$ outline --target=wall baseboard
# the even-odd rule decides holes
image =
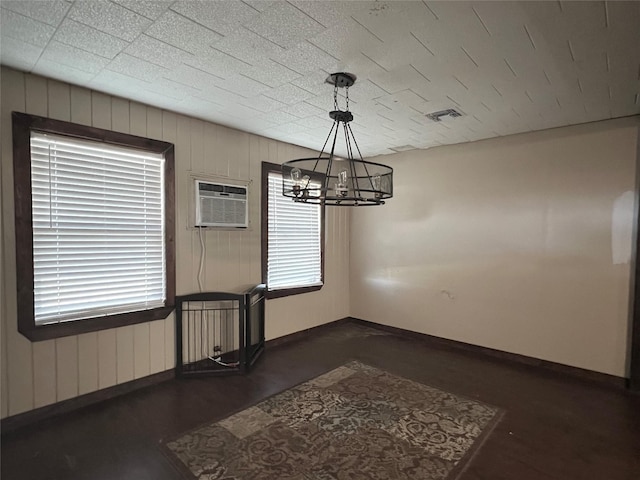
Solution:
[[[346,323],[355,323],[397,335],[418,340],[431,347],[454,351],[511,362],[542,370],[551,371],[579,379],[592,381],[602,385],[628,389],[628,379],[607,374],[530,357],[466,343],[385,325],[353,317],[346,317],[337,320],[266,341],[266,347],[277,347],[307,338],[321,331]],[[0,420],[0,433],[4,434],[63,413],[69,412],[175,378],[175,371],[172,369],[70,399],[5,418]]]
[[[0,432],[3,434],[11,432],[15,430],[44,420],[57,415],[75,410],[122,395],[175,378],[175,371],[171,369],[93,392],[32,410],[5,418],[0,421]]]
[[[566,365],[523,355],[494,349],[443,338],[390,326],[352,317],[348,317],[350,321],[386,332],[415,339],[425,343],[432,347],[465,352],[524,365],[539,369],[547,370],[581,379],[619,388],[628,388],[628,379],[608,374]]]

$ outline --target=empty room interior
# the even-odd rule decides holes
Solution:
[[[1,82],[0,251],[1,478],[5,479],[392,480],[396,479],[631,480],[640,478],[640,270],[638,259],[640,128],[640,1],[149,0],[1,0]]]

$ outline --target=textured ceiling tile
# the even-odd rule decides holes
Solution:
[[[1,9],[0,30],[2,38],[8,37],[25,42],[38,47],[45,47],[55,31],[55,28],[51,26],[5,9]]]
[[[320,95],[314,97],[308,98],[305,102],[325,112],[328,112],[334,110],[334,104],[332,90],[329,88],[327,88],[326,92]],[[327,84],[326,87],[330,87]]]
[[[180,84],[200,90],[204,90],[208,88],[222,83],[223,79],[212,75],[204,71],[197,69],[185,64],[182,64],[170,70],[164,77]]]
[[[234,75],[220,85],[221,87],[242,97],[249,98],[259,95],[269,90],[269,86],[243,75]]]
[[[207,119],[215,112],[219,111],[221,107],[212,103],[207,103],[197,98],[191,98],[180,102],[179,107],[175,109],[176,112],[198,119]],[[222,122],[218,122],[216,123],[222,124]]]
[[[260,11],[245,3],[238,1],[210,1],[204,0],[198,1],[190,0],[188,1],[179,1],[172,5],[171,9],[190,19],[211,29],[223,35],[227,35],[240,25],[245,24],[259,15]]]
[[[278,0],[243,0],[243,3],[249,5],[256,10],[261,12],[266,10],[276,3],[277,3]]]
[[[21,70],[30,71],[37,61],[43,51],[43,47],[37,47],[28,43],[8,37],[3,37],[0,41],[0,62],[4,65]]]
[[[474,14],[483,27],[485,27],[492,37],[507,37],[520,28],[526,23],[527,18],[526,13],[521,7],[520,2],[486,1],[488,2],[472,2],[471,6]]]
[[[180,100],[152,91],[141,91],[139,102],[154,106],[158,108],[176,111],[181,104]]]
[[[297,118],[296,116],[280,111],[263,114],[257,117],[257,118],[261,119],[265,119],[278,125],[294,122]]]
[[[372,58],[361,52],[352,53],[342,58],[338,64],[334,71],[346,71],[354,74],[359,78],[365,78],[373,76],[377,74],[387,72],[384,67],[375,62]]]
[[[244,28],[240,28],[215,44],[214,48],[245,62],[255,65],[260,65],[268,62],[270,57],[276,56],[284,51],[282,47]]]
[[[294,6],[288,3],[277,3],[272,6],[253,20],[245,24],[245,27],[265,38],[283,47],[297,44],[306,38],[312,36],[326,29],[325,27],[317,21]]]
[[[223,38],[220,34],[195,23],[174,12],[169,11],[165,13],[145,31],[145,34],[163,41],[178,48],[194,53],[207,52],[212,44]]]
[[[281,102],[284,104],[293,104],[298,103],[314,96],[314,94],[296,86],[291,84],[285,84],[270,90],[265,93],[265,95]]]
[[[116,86],[120,89],[124,87],[134,88],[141,88],[145,90],[152,83],[111,70],[105,69],[94,77],[91,82],[90,87],[94,87],[97,84],[103,85],[112,84]]]
[[[632,35],[637,38],[640,34],[639,29],[634,27],[640,23],[640,2],[606,2],[606,8],[608,29],[615,31],[616,35],[610,36],[610,39],[618,34],[627,35]]]
[[[63,81],[81,85],[86,84],[93,78],[94,74],[83,71],[66,65],[62,65],[56,62],[51,62],[41,59],[32,70],[32,72],[44,76]]]
[[[332,121],[326,113],[323,114],[304,118],[296,121],[296,123],[309,129],[324,128],[328,131],[332,123]]]
[[[318,70],[314,71],[291,81],[292,84],[315,95],[322,93],[327,91],[327,85],[325,81],[328,75],[326,71]]]
[[[451,32],[456,32],[455,39],[457,42],[465,44],[473,43],[477,39],[491,36],[491,32],[489,31],[485,22],[477,16],[477,11],[474,10],[475,2],[428,2],[430,8],[438,17],[437,21],[430,24],[430,29],[432,39],[444,42],[446,37],[451,37],[446,33]]]
[[[296,133],[294,137],[293,134],[291,138],[295,138],[297,140],[294,142],[289,142],[298,145],[305,145],[315,150],[319,150],[322,146],[318,137],[318,136],[308,131],[304,130],[303,131]],[[327,133],[329,128],[327,127]]]
[[[173,0],[111,0],[133,11],[150,19],[154,20],[160,17],[168,8],[173,3]]]
[[[427,6],[424,2],[408,1],[396,1],[398,2],[380,3],[369,8],[363,8],[353,14],[353,19],[366,28],[386,43],[394,40],[405,31],[406,32],[416,30],[429,30],[435,25],[437,21]],[[404,29],[398,29],[396,25],[403,25]]]
[[[183,100],[191,96],[197,95],[202,93],[202,90],[182,84],[178,83],[166,78],[159,78],[151,83],[146,89],[148,91],[160,94],[172,99]]]
[[[1,7],[23,15],[38,21],[54,26],[58,26],[71,6],[68,2],[60,0],[51,0],[27,1],[23,0],[19,1],[8,1],[4,0]]]
[[[563,3],[563,14],[572,20],[567,26],[569,30],[569,36],[573,29],[591,31],[606,28],[607,19],[606,18],[607,14],[605,6],[605,2],[601,1],[595,2],[573,2],[569,1]]]
[[[420,105],[424,103],[424,99],[420,96],[411,90],[407,89],[396,93],[391,95],[388,95],[378,99],[378,102],[390,108],[394,108],[399,105],[403,106],[408,107],[416,105]]]
[[[351,99],[357,102],[363,102],[367,100],[378,98],[382,96],[387,95],[387,91],[383,90],[382,88],[375,84],[371,81],[366,79],[357,80],[355,86],[351,88],[349,94]]]
[[[383,42],[378,38],[352,19],[349,19],[342,23],[327,29],[317,35],[310,37],[309,41],[327,53],[339,59],[344,60],[353,55],[371,48],[382,48]]]
[[[370,48],[365,48],[362,53],[374,61],[384,69],[388,71],[397,68],[426,59],[430,59],[433,55],[418,39],[415,35],[408,31],[403,35],[398,35],[392,40],[386,40],[383,46],[372,45]]]
[[[234,104],[223,107],[218,113],[224,117],[231,116],[238,118],[251,118],[264,113],[247,105],[239,104]]]
[[[99,31],[91,27],[67,18],[62,23],[54,35],[54,39],[58,41],[107,58],[113,58],[125,48],[129,43],[116,37]]]
[[[89,88],[126,98],[130,98],[134,92],[145,91],[150,83],[115,72],[107,70],[103,70],[94,77],[85,85]]]
[[[315,0],[294,0],[289,2],[301,10],[324,26],[329,27],[336,25],[343,22],[359,11],[377,7],[378,2],[374,0],[362,1],[340,2],[334,2],[328,3]]]
[[[427,69],[420,68],[418,63],[415,67],[410,65],[401,67],[388,72],[383,72],[369,77],[371,82],[381,89],[390,94],[409,89],[423,87],[430,84],[421,72]],[[415,90],[419,93],[421,91]]]
[[[180,64],[185,58],[193,55],[180,49],[167,44],[147,35],[141,35],[123,51],[130,55],[169,69],[173,68]]]
[[[148,82],[151,82],[159,78],[168,73],[167,69],[123,53],[121,53],[112,61],[108,65],[106,69]]]
[[[420,148],[640,113],[640,2],[398,2],[386,1],[322,2],[316,1],[158,2],[122,0],[68,3],[73,5],[52,39],[50,23],[60,22],[60,2],[2,2],[1,63],[128,98],[151,103],[208,120],[256,132],[277,126],[268,136],[320,149],[331,124],[326,112],[333,109],[333,87],[324,82],[330,72],[349,71],[359,77],[350,92],[354,131],[364,154],[386,153],[409,146]],[[436,123],[427,121],[425,113],[455,107],[465,116]],[[100,71],[106,59],[116,59]],[[83,13],[82,23],[72,20]],[[345,91],[339,91],[342,106]]]
[[[337,70],[340,60],[328,54],[309,42],[302,42],[294,47],[270,57],[275,61],[301,74],[306,74],[319,69],[332,72]]]
[[[194,57],[187,57],[183,58],[183,62],[188,65],[206,72],[222,79],[226,79],[238,74],[243,74],[249,71],[252,67],[251,65],[227,54],[211,48],[207,51],[201,53]]]
[[[292,81],[301,76],[296,72],[272,61],[269,62],[262,65],[249,68],[246,73],[246,76],[271,87],[275,87]]]
[[[246,98],[246,97],[237,94],[227,89],[229,83],[225,83],[218,87],[212,85],[203,90],[201,94],[194,95],[194,97],[203,99],[216,104],[226,106],[236,104]]]
[[[43,53],[40,60],[68,66],[90,73],[96,73],[103,69],[109,63],[109,59],[79,49],[56,41],[51,41]]]
[[[68,14],[68,17],[81,23],[88,25],[108,34],[113,35],[124,40],[131,41],[136,38],[139,34],[151,24],[150,20],[134,12],[116,4],[104,0],[76,1]]]
[[[326,111],[305,102],[301,102],[294,105],[290,105],[281,109],[280,111],[290,114],[297,116],[295,117],[304,118],[316,116],[324,113],[329,118]]]
[[[421,43],[428,46],[434,55],[421,55],[414,58],[409,64],[416,65],[420,65],[424,67],[423,71],[426,77],[431,78],[433,71],[444,76],[462,72],[473,72],[482,64],[481,60],[475,58],[475,55],[469,50],[468,45],[485,44],[489,44],[490,38],[486,35],[472,42],[463,43],[453,42],[442,42],[438,37],[437,41],[429,41],[423,33],[415,32],[414,36]],[[494,58],[495,54],[492,52],[490,57]]]
[[[283,103],[263,95],[259,95],[242,100],[240,104],[251,108],[257,111],[264,113],[274,111],[280,109],[285,105]]]

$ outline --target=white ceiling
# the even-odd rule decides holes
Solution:
[[[484,2],[236,0],[183,1],[105,0],[1,1],[1,60],[2,64],[318,150],[327,136],[331,122],[326,112],[333,109],[332,87],[324,83],[328,73],[345,70],[359,77],[350,92],[355,136],[365,157],[411,148],[425,148],[640,113],[640,2]],[[425,118],[426,113],[456,107],[464,116],[435,123]]]

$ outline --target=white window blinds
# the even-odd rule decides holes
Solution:
[[[81,140],[69,137],[31,132],[31,162],[35,321],[39,325],[149,309],[163,306],[166,298],[164,216],[164,156],[98,142]]]
[[[269,290],[322,285],[321,254],[321,206],[295,202],[290,198],[282,196],[282,177],[280,173],[268,172],[268,242],[267,285]]]

